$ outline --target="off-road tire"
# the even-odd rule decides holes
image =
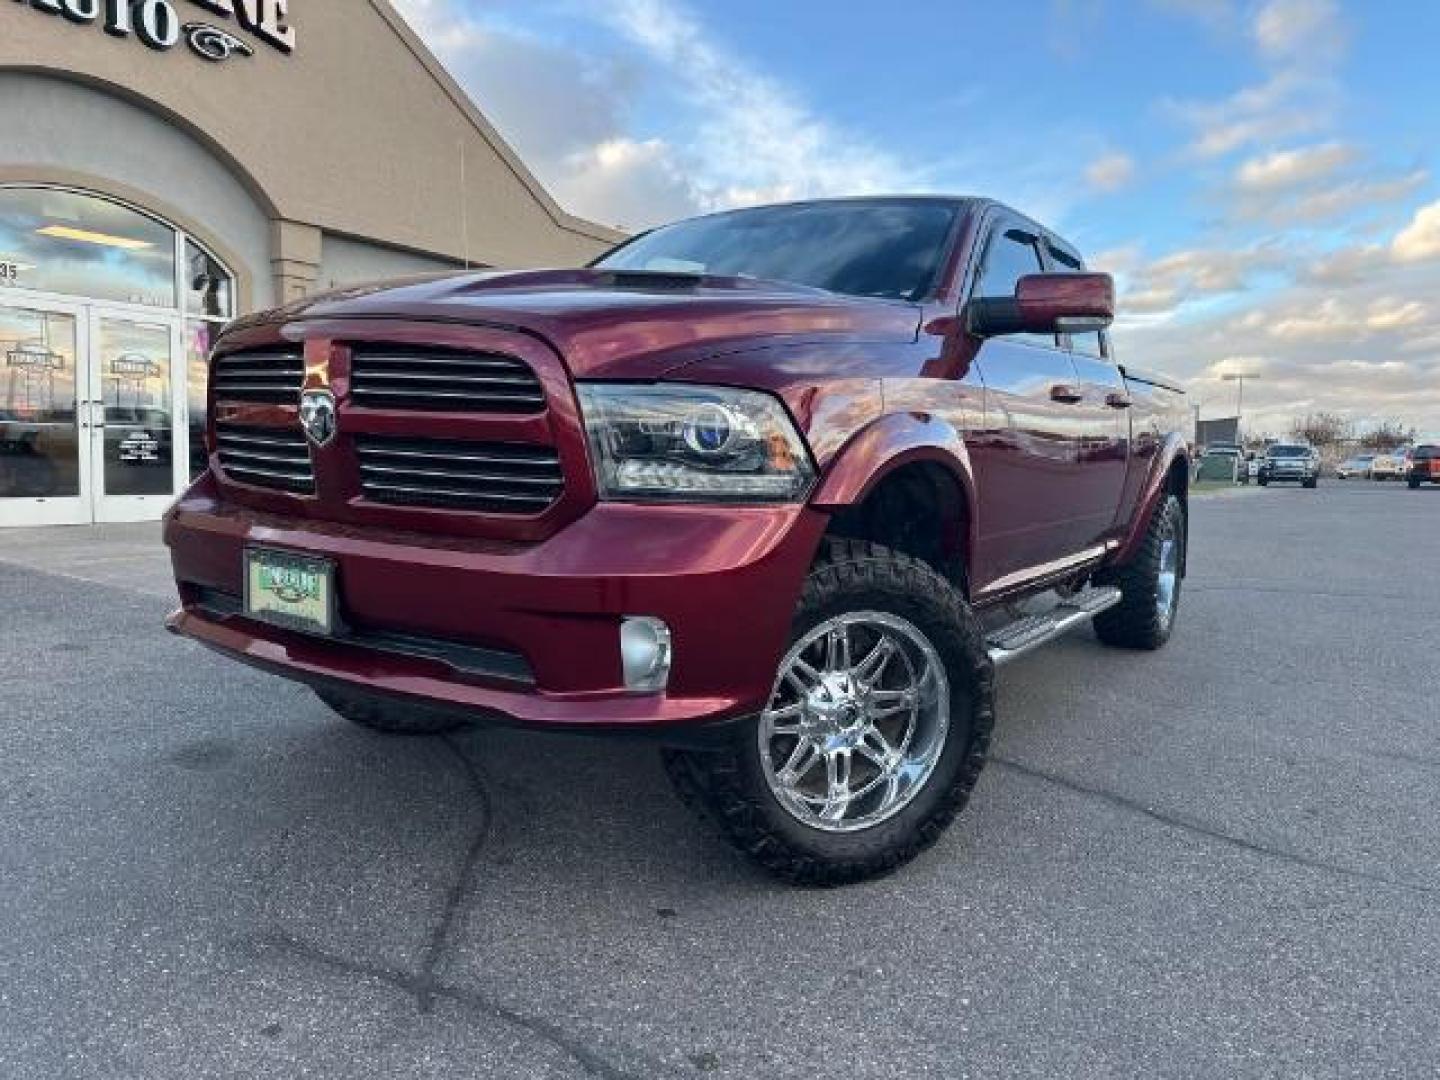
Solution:
[[[1173,493],[1168,493],[1153,513],[1142,545],[1130,562],[1103,575],[1099,583],[1119,588],[1124,596],[1119,604],[1101,613],[1092,621],[1098,638],[1107,645],[1138,650],[1155,650],[1164,646],[1171,636],[1178,611],[1184,572],[1176,578],[1173,613],[1168,620],[1161,617],[1158,606],[1162,544],[1167,536],[1173,536],[1179,545],[1179,565],[1182,571],[1185,563],[1185,526],[1183,505]]]
[[[948,735],[930,778],[909,803],[891,817],[868,828],[850,832],[829,832],[808,826],[784,809],[765,780],[755,716],[737,723],[720,746],[706,749],[667,749],[662,752],[665,768],[681,801],[716,826],[735,847],[772,875],[795,885],[833,887],[880,877],[896,871],[936,842],[966,804],[986,761],[994,714],[993,666],[978,622],[960,592],[924,562],[885,547],[861,541],[828,540],[807,576],[792,624],[791,644],[828,619],[850,611],[877,611],[899,616],[919,630],[936,650],[945,669],[951,693]]]
[[[464,719],[457,714],[411,706],[394,701],[322,687],[313,687],[313,692],[321,701],[342,718],[367,729],[389,735],[419,736],[444,734],[458,729],[466,724]]]
[[[1318,488],[1318,477],[1305,480],[1302,485],[1306,489],[1314,489]]]

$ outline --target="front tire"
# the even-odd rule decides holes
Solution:
[[[1121,603],[1097,615],[1093,622],[1097,635],[1104,644],[1130,649],[1155,650],[1168,643],[1178,613],[1185,558],[1185,511],[1179,499],[1171,492],[1154,511],[1141,548],[1129,563],[1106,574],[1101,582],[1120,588],[1122,595]]]
[[[872,543],[830,540],[808,575],[769,705],[762,714],[737,724],[726,743],[715,750],[665,750],[664,762],[682,800],[716,823],[730,842],[771,874],[797,885],[836,886],[879,877],[895,871],[936,842],[964,806],[983,767],[993,723],[993,669],[979,624],[959,591],[922,561]]]
[[[1408,485],[1411,490],[1418,490],[1421,486],[1421,481],[1418,479],[1409,479]]]
[[[1318,478],[1313,478],[1303,481],[1303,487],[1307,489],[1316,489],[1318,486]]]
[[[455,714],[406,705],[390,700],[323,687],[312,687],[314,694],[335,713],[354,724],[386,735],[438,735],[456,730],[464,725],[465,721]]]

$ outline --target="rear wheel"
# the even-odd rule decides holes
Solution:
[[[1420,488],[1422,481],[1418,478],[1410,478],[1408,485],[1410,489],[1415,490]]]
[[[1303,482],[1303,487],[1307,489],[1314,489],[1318,487],[1318,478],[1309,478]]]
[[[1159,649],[1169,640],[1178,611],[1184,562],[1185,524],[1184,509],[1178,498],[1172,493],[1167,495],[1153,514],[1141,548],[1129,563],[1104,575],[1102,582],[1119,588],[1122,593],[1122,602],[1097,616],[1092,622],[1098,637],[1105,644],[1118,647],[1148,650]]]
[[[462,727],[465,721],[456,714],[426,709],[372,696],[351,693],[326,687],[316,687],[312,690],[319,699],[341,717],[363,727],[386,734],[397,735],[434,735],[446,733]]]
[[[959,592],[924,563],[880,546],[856,541],[833,541],[811,570],[792,627],[791,644],[779,667],[770,703],[761,715],[738,724],[726,745],[714,750],[666,750],[665,765],[682,798],[717,823],[731,843],[772,874],[796,884],[833,886],[891,873],[934,843],[963,807],[982,768],[993,721],[993,669],[977,622]]]

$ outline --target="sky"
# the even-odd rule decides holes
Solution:
[[[1440,70],[1430,44],[1440,39],[1440,4],[1430,0],[918,0],[899,4],[829,0],[396,0],[402,12],[562,205],[583,217],[633,230],[716,208],[822,195],[922,192],[989,195],[1042,220],[1080,247],[1092,267],[1116,274],[1122,311],[1113,336],[1120,360],[1185,379],[1203,418],[1234,415],[1238,385],[1222,376],[1245,373],[1245,426],[1252,433],[1284,434],[1293,419],[1313,410],[1340,412],[1361,430],[1392,419],[1440,438]]]

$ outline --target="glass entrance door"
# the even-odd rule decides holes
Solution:
[[[93,306],[89,326],[90,350],[89,406],[85,421],[89,422],[94,521],[136,521],[157,519],[184,483],[188,443],[184,436],[185,383],[179,360],[182,354],[179,320],[112,310]]]
[[[185,483],[188,454],[180,320],[176,318],[102,306],[23,298],[0,291],[0,526],[155,520]]]
[[[78,524],[92,520],[90,473],[92,460],[85,402],[88,396],[88,320],[84,306],[59,303],[11,302],[0,292],[0,525]]]

